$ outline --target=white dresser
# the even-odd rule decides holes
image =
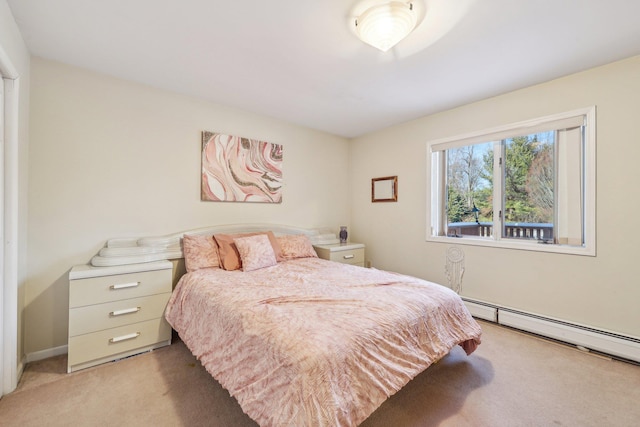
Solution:
[[[68,372],[74,371],[161,347],[171,343],[171,327],[164,318],[164,311],[172,291],[172,263],[168,261],[153,262],[109,267],[95,267],[87,265],[74,266],[69,273],[69,309]]]
[[[333,261],[364,267],[365,265],[365,245],[360,243],[349,243],[345,244],[314,245],[314,249],[320,258]]]

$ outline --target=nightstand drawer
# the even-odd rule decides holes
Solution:
[[[70,280],[69,301],[70,308],[121,300],[162,293],[171,292],[171,269],[151,271],[96,277],[82,279]]]
[[[331,252],[329,260],[344,263],[358,265],[364,265],[364,249],[352,249],[354,250],[343,251]]]
[[[165,293],[148,296],[106,303],[102,304],[71,308],[69,312],[69,336],[73,337],[79,335],[154,319],[162,317],[168,301],[170,297],[170,293]]]
[[[68,345],[68,364],[70,368],[77,364],[94,360],[109,356],[115,359],[119,353],[124,353],[131,350],[151,345],[163,341],[169,341],[171,337],[171,328],[164,318],[159,318],[152,320],[78,336],[70,337]]]
[[[336,244],[314,245],[314,248],[320,258],[337,262],[360,266],[364,267],[365,263],[365,248],[364,244],[358,243],[349,243],[345,244]]]

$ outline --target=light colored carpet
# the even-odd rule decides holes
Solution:
[[[484,343],[469,357],[459,348],[421,374],[388,400],[363,423],[361,427],[396,426],[420,427],[437,426],[510,426],[640,426],[640,366],[608,359],[482,321]],[[30,364],[26,369],[17,390],[0,400],[0,426],[122,426],[256,426],[254,422],[244,414],[235,400],[210,376],[180,341],[176,340],[173,345],[148,353],[66,375],[66,357],[62,356]]]

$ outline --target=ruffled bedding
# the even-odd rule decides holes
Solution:
[[[245,413],[262,426],[355,426],[362,422],[383,402],[431,364],[444,356],[456,345],[461,345],[469,355],[480,342],[481,330],[456,293],[445,287],[413,277],[336,263],[316,258],[303,258],[278,263],[273,266],[248,272],[208,268],[197,270],[183,276],[174,291],[166,310],[166,317],[183,341],[213,377],[236,398]]]

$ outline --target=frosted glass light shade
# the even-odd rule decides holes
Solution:
[[[405,3],[397,1],[391,1],[386,3],[373,6],[362,13],[356,20],[356,32],[362,41],[385,52],[395,45],[412,32],[416,25],[417,21],[416,13],[411,3]]]

